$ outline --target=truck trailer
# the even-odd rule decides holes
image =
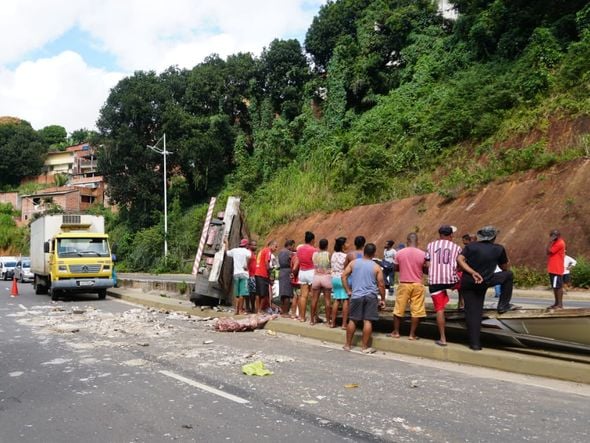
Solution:
[[[72,293],[97,293],[100,300],[105,298],[107,289],[114,286],[112,276],[113,263],[107,235],[104,231],[104,220],[103,216],[67,214],[42,216],[31,223],[30,249],[31,269],[36,294],[50,294],[53,301]]]

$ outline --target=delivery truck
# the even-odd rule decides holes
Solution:
[[[31,223],[30,248],[31,269],[36,294],[50,294],[53,301],[72,293],[96,293],[100,299],[104,299],[108,288],[113,287],[112,271],[113,263],[107,235],[104,231],[104,220],[103,216],[68,214],[42,216]]]

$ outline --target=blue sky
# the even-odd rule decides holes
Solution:
[[[0,16],[0,115],[12,115],[28,121],[37,129],[52,124],[63,125],[69,132],[81,128],[94,128],[99,111],[112,87],[122,78],[137,70],[162,70],[171,65],[190,68],[212,53],[218,53],[223,57],[242,50],[257,54],[275,38],[303,38],[313,18],[326,0],[103,0],[42,0],[2,0],[2,12]]]
[[[82,30],[76,25],[65,32],[65,33],[54,40],[49,42],[43,46],[32,50],[23,57],[27,60],[35,60],[54,56],[68,50],[73,51],[81,55],[86,62],[91,66],[104,69],[110,71],[117,71],[122,69],[118,64],[116,56],[100,46],[100,43],[93,38],[89,33]],[[11,63],[12,68],[17,67],[17,63]]]

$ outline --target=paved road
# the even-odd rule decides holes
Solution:
[[[8,297],[9,284],[1,282],[0,293],[0,442],[83,442],[242,441],[250,440],[279,441],[507,441],[526,440],[584,442],[590,440],[587,408],[590,397],[590,386],[532,378],[482,369],[385,354],[369,356],[341,351],[338,347],[287,336],[270,335],[265,331],[232,334],[213,332],[211,322],[138,308],[113,300],[98,301],[94,296],[81,296],[72,301],[51,302],[47,296],[35,296],[29,285],[20,285],[22,295],[14,300]],[[242,364],[262,360],[274,374],[266,377],[251,377],[241,374]]]

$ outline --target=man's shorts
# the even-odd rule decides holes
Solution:
[[[435,312],[438,312],[444,310],[449,301],[447,289],[453,289],[455,286],[455,284],[434,284],[429,286],[429,290],[433,303]]]
[[[409,301],[411,312],[411,317],[425,317],[426,313],[424,301],[425,286],[420,283],[399,283],[395,303],[393,314],[397,317],[404,317],[407,304]]]
[[[349,319],[355,321],[363,321],[361,320],[376,321],[379,319],[378,310],[378,297],[375,295],[368,295],[366,296],[358,297],[350,299],[349,314]]]
[[[563,274],[563,283],[565,284],[569,284],[571,281],[571,274],[569,273],[565,274]]]
[[[304,270],[306,271],[301,270],[299,271],[298,276],[299,284],[302,285],[312,285],[315,272],[315,271],[316,270],[313,269],[309,270]]]
[[[263,277],[259,276],[255,276],[256,282],[256,294],[261,297],[268,297],[270,293],[270,279]]]
[[[327,289],[332,289],[332,278],[331,274],[318,274],[316,273],[313,278],[312,285],[312,289],[316,290]]]
[[[235,296],[240,297],[242,297],[249,296],[248,281],[248,277],[238,277],[234,276],[234,292]]]
[[[550,273],[549,275],[551,288],[556,289],[562,288],[564,279],[563,280],[563,275],[556,274],[552,274]]]
[[[248,280],[248,290],[250,295],[252,295],[256,294],[256,280],[254,276],[250,276]]]

